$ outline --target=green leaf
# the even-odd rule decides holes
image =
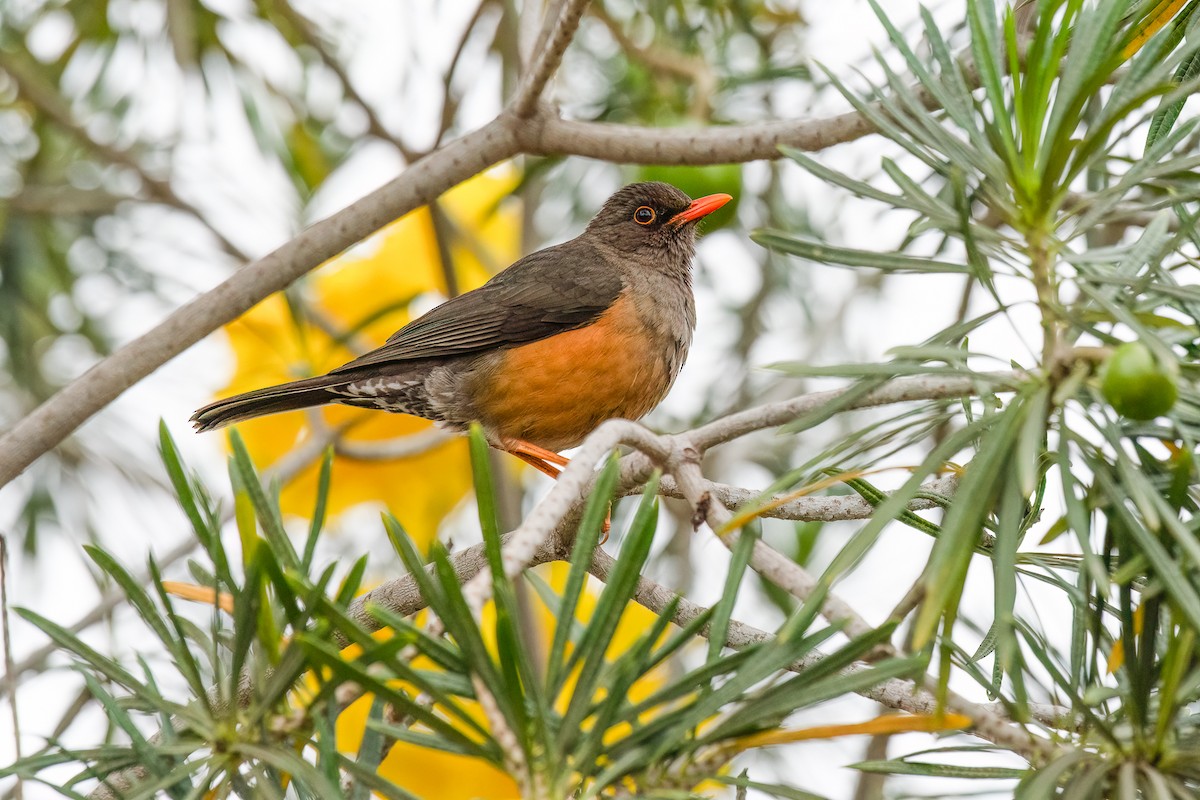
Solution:
[[[151,584],[157,592],[159,601],[166,610],[167,619],[171,624],[175,636],[164,638],[159,634],[160,638],[171,654],[175,665],[188,684],[194,696],[207,707],[208,703],[208,688],[202,675],[200,665],[188,644],[188,638],[185,632],[185,621],[176,613],[171,600],[163,587],[163,579],[156,561],[151,557],[148,561]],[[123,587],[128,597],[132,598],[131,592]]]
[[[895,626],[886,625],[881,628],[851,640],[847,645],[822,658],[776,686],[741,699],[732,713],[726,712],[720,722],[701,736],[701,741],[711,742],[728,737],[735,737],[778,726],[796,709],[815,705],[833,698],[863,691],[892,679],[914,675],[924,663],[923,658],[887,659],[864,669],[845,670],[855,661],[860,659],[873,648],[886,640]]]
[[[160,419],[159,428],[160,454],[179,502],[194,532],[214,562],[216,573],[225,585],[233,585],[232,575],[220,537],[219,524],[210,507],[201,508],[201,503],[207,499],[200,495],[201,489],[189,479],[179,451],[164,422]]]
[[[330,488],[334,451],[331,447],[326,449],[322,457],[316,492],[315,505],[312,515],[301,561],[301,568],[305,571],[311,568],[316,546],[325,522]]]
[[[894,47],[903,55],[908,66],[923,88],[927,89],[937,103],[961,129],[969,135],[976,149],[983,153],[986,146],[975,117],[971,95],[961,77],[960,68],[953,61],[937,26],[924,8],[921,9],[927,39],[941,66],[941,75],[934,75],[916,55],[901,32],[891,21],[876,0],[870,0],[870,4],[878,20],[883,24]]]
[[[340,678],[333,686],[352,681],[395,707],[398,713],[410,716],[439,736],[480,757],[496,763],[500,756],[495,742],[489,738],[477,741],[463,733],[465,718],[470,716],[454,699],[434,684],[424,679],[421,672],[395,662],[389,664],[403,680],[410,681],[421,692],[428,695],[440,710],[453,714],[456,720],[453,724],[431,709],[380,677],[361,660],[348,660],[336,646],[307,634],[301,634],[296,640],[306,649],[313,661],[325,667]],[[479,725],[477,721],[472,729],[478,734]]]
[[[364,772],[370,773],[377,772],[384,755],[385,735],[379,728],[386,703],[377,695],[373,700],[366,719],[365,729],[362,736],[355,761]],[[370,800],[370,789],[365,783],[357,782],[345,800]]]
[[[167,649],[195,696],[206,699],[206,687],[200,675],[198,667],[188,648],[182,633],[170,626],[140,582],[136,579],[107,552],[95,545],[84,545],[84,549],[101,570],[115,581],[141,619]],[[153,579],[162,593],[157,569],[152,558],[149,562]],[[159,596],[165,599],[165,592]]]
[[[356,760],[341,755],[340,766],[359,784],[389,800],[427,800],[407,791],[379,775],[375,771],[366,769],[359,765]],[[319,795],[316,800],[324,800],[325,796]]]
[[[992,508],[1002,484],[999,478],[1012,455],[1023,419],[1029,411],[1029,399],[1020,395],[1011,401],[1008,407],[995,415],[998,419],[982,437],[976,454],[966,469],[941,527],[941,532],[927,563],[922,580],[926,593],[914,624],[912,636],[914,648],[921,649],[929,642],[951,598],[961,587],[985,518]]]
[[[742,528],[732,551],[732,556],[725,583],[719,600],[713,607],[713,614],[709,636],[708,661],[712,662],[718,659],[725,645],[734,607],[738,596],[744,574],[754,548],[761,535],[759,526],[747,525]]]
[[[404,726],[374,721],[369,721],[367,726],[396,741],[442,752],[473,758],[479,757],[475,749],[462,747],[458,742],[450,740],[442,736]]]
[[[633,596],[641,570],[649,554],[657,523],[658,511],[657,495],[659,476],[657,470],[644,488],[642,498],[631,524],[620,554],[575,651],[570,656],[563,672],[568,675],[577,664],[581,665],[562,724],[563,735],[569,740],[577,734],[593,698],[596,684],[605,661],[607,651],[625,608]]]
[[[1186,98],[1180,98],[1165,104],[1155,112],[1150,124],[1146,140],[1146,148],[1148,149],[1169,132],[1177,120],[1186,102]],[[1174,76],[1176,83],[1182,84],[1200,77],[1200,52],[1196,52],[1179,65]]]
[[[469,448],[484,545],[492,580],[492,595],[495,612],[494,630],[498,662],[508,696],[508,705],[514,713],[514,733],[529,755],[554,745],[545,723],[550,713],[549,704],[538,690],[541,682],[530,660],[529,650],[522,641],[518,627],[521,616],[512,582],[506,575],[493,486],[491,480],[487,442],[481,426],[472,423],[469,438]],[[541,739],[541,748],[534,747],[527,736]],[[534,707],[531,714],[525,707],[528,700]]]
[[[661,706],[665,706],[682,698],[690,697],[697,692],[697,687],[706,687],[721,676],[734,673],[750,660],[759,648],[754,645],[738,651],[724,654],[721,658],[686,672],[676,680],[656,690],[645,699],[633,705],[629,713],[631,717],[639,717]]]
[[[892,493],[878,505],[870,520],[860,530],[856,532],[834,558],[821,576],[821,583],[828,586],[857,563],[874,544],[885,527],[905,512],[909,504],[928,476],[944,467],[948,458],[972,442],[989,428],[998,419],[998,415],[988,415],[974,421],[945,439],[939,446],[935,447],[901,487]]]
[[[823,242],[808,240],[787,232],[768,230],[756,230],[751,235],[751,239],[761,246],[817,262],[835,266],[866,267],[900,273],[946,273],[969,274],[970,269],[964,265],[896,253],[883,253],[836,246]]]
[[[566,676],[566,649],[576,625],[576,608],[585,586],[593,551],[599,539],[601,526],[610,507],[619,472],[619,459],[615,453],[608,458],[596,481],[595,487],[588,497],[572,551],[569,571],[555,616],[556,624],[547,663],[546,683],[548,696],[554,697],[559,694]]]
[[[1058,797],[1058,786],[1065,775],[1071,770],[1077,767],[1082,760],[1089,756],[1085,751],[1070,749],[1058,758],[1034,771],[1026,774],[1017,787],[1014,796],[1039,800]]]
[[[985,767],[917,762],[900,759],[864,761],[850,764],[849,768],[870,773],[900,775],[908,775],[943,778],[1001,780],[1008,779],[1019,779],[1029,775],[1029,770],[997,767]]]
[[[447,631],[455,640],[460,647],[470,672],[479,679],[481,686],[491,694],[509,726],[515,730],[524,719],[524,709],[513,707],[520,701],[515,687],[510,687],[497,669],[496,661],[486,647],[481,629],[465,599],[457,576],[445,550],[439,543],[435,541],[432,551],[436,574],[441,587],[441,595],[436,605],[431,599],[430,606],[444,622]]]
[[[866,182],[856,180],[834,169],[827,167],[803,151],[781,144],[780,152],[822,181],[842,187],[860,197],[877,200],[889,206],[905,205],[907,201],[902,197],[879,189]]]
[[[941,526],[928,520],[912,511],[905,509],[894,519],[932,537],[936,537],[940,534]],[[887,499],[888,494],[879,489],[864,479],[849,479],[844,482],[873,506],[878,506]],[[920,499],[924,496],[935,497],[932,493],[918,492],[913,495],[913,499]],[[949,498],[940,498],[940,503],[944,506],[950,503]],[[982,552],[986,552],[982,545],[978,549]]]
[[[1003,54],[995,6],[986,0],[970,0],[967,4],[967,19],[970,32],[972,56],[988,101],[988,106],[994,118],[987,131],[999,141],[1002,155],[1012,171],[1017,164],[1017,151],[1011,118],[1008,112],[1007,97],[1002,86],[1002,77],[1007,62]]]
[[[341,796],[339,787],[330,781],[310,763],[298,754],[284,748],[274,747],[247,742],[235,742],[230,746],[233,752],[273,767],[280,772],[291,776],[296,780],[306,784],[317,792],[319,796],[332,798]]]
[[[240,591],[234,593],[233,638],[231,649],[230,663],[231,675],[241,675],[251,655],[251,648],[256,640],[261,642],[266,631],[262,626],[270,609],[264,610],[266,604],[266,589],[263,583],[263,559],[256,554],[246,566],[243,586]],[[267,646],[275,646],[277,640]]]
[[[751,789],[788,800],[828,800],[823,796],[781,784],[771,784],[750,780],[744,773],[738,777],[723,775],[717,776],[716,780],[721,783],[742,788]]]
[[[114,660],[104,655],[84,642],[74,633],[29,609],[16,608],[14,612],[49,636],[61,649],[82,660],[101,674],[154,706],[164,703],[164,699],[154,693],[149,692],[140,680]]]
[[[595,707],[591,715],[591,727],[574,748],[573,762],[585,771],[589,765],[599,768],[613,729],[624,725],[629,716],[629,693],[634,684],[653,669],[651,652],[659,638],[664,634],[674,615],[681,598],[675,597],[665,607],[652,626],[623,654],[619,660],[604,671],[605,675],[597,684],[597,693],[603,698]]]
[[[101,705],[108,720],[130,738],[129,748],[138,760],[151,775],[159,775],[164,771],[164,767],[169,767],[168,759],[155,752],[155,749],[141,732],[122,703],[118,702],[91,674],[84,672],[83,679],[89,692]]]
[[[237,429],[230,429],[229,438],[232,450],[232,468],[237,474],[240,483],[249,496],[265,535],[277,557],[289,568],[299,568],[300,560],[286,532],[283,527],[278,507],[269,500],[260,482],[252,460]]]

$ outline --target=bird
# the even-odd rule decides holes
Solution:
[[[324,374],[221,399],[199,409],[191,418],[198,433],[264,415],[334,403],[415,415],[460,432],[479,422],[490,445],[517,457],[553,478],[570,462],[560,452],[577,446],[599,425],[610,418],[640,419],[660,403],[676,380],[691,344],[697,317],[691,279],[698,222],[733,199],[724,193],[694,199],[662,181],[628,184],[610,197],[578,237],[524,256],[478,288],[453,297],[399,329],[382,346]]]

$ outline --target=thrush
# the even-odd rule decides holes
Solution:
[[[226,398],[201,408],[191,418],[200,432],[259,416],[333,403],[415,415],[459,431],[478,421],[492,446],[513,454],[552,477],[569,461],[557,452],[579,445],[599,424],[611,418],[639,419],[655,407],[669,391],[689,351],[696,319],[691,277],[698,221],[732,199],[724,193],[693,200],[665,182],[629,184],[611,196],[578,237],[523,257],[478,288],[451,299],[404,326],[379,347],[325,374]]]

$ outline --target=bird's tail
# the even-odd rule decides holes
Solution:
[[[327,404],[338,399],[338,395],[329,391],[333,387],[346,384],[348,379],[326,375],[297,381],[253,391],[216,401],[196,411],[191,418],[197,432],[204,432],[256,417],[286,411]]]

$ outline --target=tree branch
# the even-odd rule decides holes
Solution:
[[[751,504],[763,506],[760,517],[798,521],[813,521],[826,522],[867,519],[874,513],[875,507],[859,495],[798,497],[782,503],[780,497],[764,497],[760,491],[721,484],[705,479],[703,488],[733,512]],[[958,483],[957,475],[930,481],[921,489],[920,494],[951,496]],[[661,496],[687,499],[672,476],[663,476],[658,492]],[[935,508],[938,504],[929,499],[914,499],[908,506],[908,510],[914,511]]]
[[[512,576],[533,565],[557,558],[565,558],[571,547],[570,529],[595,480],[594,468],[607,453],[622,443],[640,448],[621,460],[617,491],[619,495],[636,491],[645,481],[656,464],[667,464],[672,456],[675,440],[704,441],[710,446],[793,419],[796,415],[837,399],[845,390],[814,393],[740,412],[679,436],[658,436],[627,420],[609,420],[589,436],[552,488],[517,529],[505,535],[502,547],[507,573]],[[850,409],[923,399],[967,396],[977,392],[977,381],[927,377],[896,380],[845,406]],[[366,608],[373,603],[405,616],[423,607],[411,605],[422,601],[410,575],[383,584],[352,602],[348,614],[353,620],[373,630],[377,626]],[[860,498],[799,498],[772,510],[785,518],[827,519],[831,513],[842,519],[869,518],[874,508]],[[488,577],[476,575],[487,566],[482,544],[455,555],[455,570],[464,582],[477,581],[480,587],[490,585]],[[733,508],[760,497],[752,489],[717,489],[733,501]],[[669,496],[687,496],[675,481],[665,475],[660,490]],[[929,492],[940,494],[953,486],[950,480],[930,483]],[[1015,380],[1018,373],[998,373],[993,378]],[[704,481],[703,488],[721,486]],[[914,501],[913,508],[928,501]]]
[[[442,191],[519,152],[514,122],[508,117],[501,117],[479,130],[454,141],[410,166],[401,176],[339,212],[309,228],[267,256],[244,267],[220,285],[181,307],[156,327],[114,352],[21,420],[0,439],[0,488],[21,473],[32,461],[50,449],[124,391],[212,331],[235,319],[255,304],[399,216],[434,200]]]
[[[689,434],[658,437],[639,424],[626,420],[608,420],[589,436],[556,481],[550,493],[526,517],[501,550],[505,574],[511,580],[529,566],[538,550],[543,548],[571,511],[579,506],[594,481],[594,470],[607,453],[621,445],[634,447],[653,464],[672,474],[679,490],[729,548],[736,542],[736,533],[725,530],[732,517],[719,498],[710,493],[698,465],[704,447],[700,442],[715,443],[794,419],[798,415],[836,400],[848,389],[814,394],[732,415]],[[978,381],[963,378],[945,379],[930,377],[894,382],[846,405],[848,409],[934,397],[959,397],[977,392]],[[760,541],[756,543],[749,564],[768,579],[804,601],[822,587],[796,563]],[[862,635],[872,628],[828,589],[822,609],[828,619],[846,624],[850,635]],[[491,593],[491,571],[485,567],[463,587],[467,604],[478,614]],[[1012,380],[1013,372],[994,377]],[[646,464],[638,467],[639,474],[646,474]]]
[[[1057,748],[1051,742],[1033,736],[1007,718],[1007,711],[999,704],[989,706],[976,704],[954,695],[975,723],[972,731],[980,737],[1005,747],[1033,761],[1053,754],[1046,748]],[[933,693],[911,681],[893,679],[858,693],[890,708],[917,714],[934,714],[941,710],[937,698]],[[675,625],[686,626],[708,610],[644,577],[639,577],[634,596],[636,603],[659,615],[673,599],[677,604],[673,618]],[[771,634],[736,620],[730,620],[725,646],[739,650],[768,641]],[[1036,703],[1029,709],[1036,720],[1049,727],[1061,727],[1071,716],[1070,709]],[[605,583],[615,564],[613,557],[597,547],[588,572]],[[822,656],[815,655],[788,666],[789,671],[798,672],[818,662]],[[853,666],[844,670],[845,675],[861,671],[865,667]],[[706,624],[698,633],[707,638],[711,627]]]
[[[613,123],[584,122],[545,116],[534,118],[539,123],[523,133],[527,154],[546,156],[573,155],[623,163],[682,165],[716,164],[780,158],[779,147],[785,145],[808,151],[822,150],[837,144],[853,141],[873,132],[874,128],[857,112],[848,112],[837,116],[818,120],[771,121],[706,128],[649,128]]]
[[[997,391],[1012,390],[1027,376],[1021,370],[986,373],[975,373],[970,377],[944,376],[934,375],[892,380],[844,406],[844,410],[862,409],[909,401],[950,399],[979,394],[984,387]],[[717,444],[737,438],[753,431],[786,424],[816,410],[843,395],[847,390],[839,389],[802,395],[788,400],[764,405],[732,414],[701,426],[688,434],[690,441],[703,451]]]
[[[812,151],[860,138],[874,129],[859,112],[850,112],[823,120],[770,122],[696,130],[649,130],[631,126],[565,121],[535,105],[542,86],[533,77],[556,66],[562,49],[547,48],[517,97],[533,97],[534,109],[524,121],[507,111],[482,128],[445,145],[425,156],[388,184],[306,230],[264,258],[252,262],[222,284],[181,307],[154,328],[112,354],[49,399],[0,438],[0,488],[7,484],[29,465],[129,387],[214,330],[238,317],[245,310],[401,215],[436,199],[441,193],[494,164],[519,154],[585,156],[617,162],[704,164],[779,158],[779,144]],[[584,0],[573,0],[565,5],[556,31],[566,35],[578,21]]]

